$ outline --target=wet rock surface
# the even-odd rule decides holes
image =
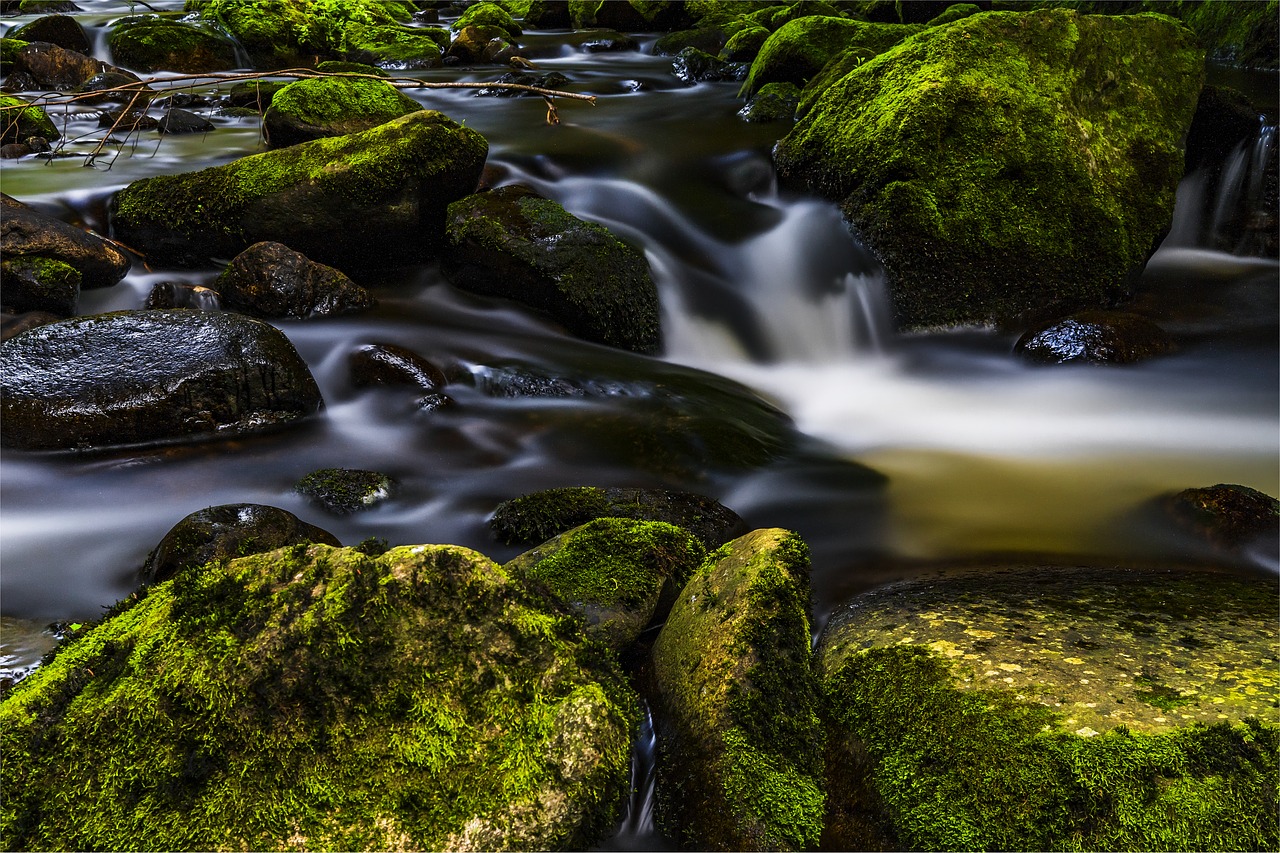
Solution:
[[[1161,503],[1167,516],[1181,529],[1228,551],[1236,551],[1254,543],[1275,550],[1280,539],[1280,500],[1257,490],[1237,484],[1219,484],[1210,487],[1187,489],[1164,498]]]
[[[355,313],[371,309],[376,303],[374,297],[339,270],[313,261],[279,243],[261,242],[251,246],[236,256],[212,284],[224,307],[262,318],[303,319]]]
[[[1144,317],[1130,313],[1109,311],[1088,311],[1042,325],[1023,334],[1015,345],[1014,353],[1031,362],[1041,364],[1083,363],[1102,364],[1130,364],[1170,353],[1176,348],[1173,340],[1159,325]]]
[[[8,260],[26,257],[44,258],[65,263],[77,270],[81,276],[80,286],[87,289],[115,285],[130,270],[131,262],[126,254],[104,239],[47,215],[6,195],[0,195],[0,256]]]
[[[389,84],[367,79],[319,78],[293,82],[275,92],[263,117],[264,134],[270,147],[279,148],[315,139],[360,132],[420,110],[421,105]]]
[[[78,271],[66,263],[39,257],[24,256],[0,261],[0,303],[7,309],[17,312],[42,311],[66,317],[74,313],[82,277]]]
[[[315,471],[302,478],[295,486],[295,490],[332,514],[343,515],[371,508],[389,499],[395,490],[395,482],[386,474],[374,471],[338,468],[327,468]]]
[[[282,426],[317,412],[323,401],[308,369],[284,334],[265,323],[235,314],[159,310],[118,312],[50,323],[9,339],[0,346],[0,411],[4,416],[3,447],[30,450],[82,449],[228,436]]]
[[[56,14],[45,16],[7,31],[3,37],[29,42],[44,42],[53,44],[64,49],[87,55],[92,54],[92,46],[84,29],[74,17],[64,14]]]

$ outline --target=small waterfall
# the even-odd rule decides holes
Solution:
[[[669,849],[669,845],[657,830],[654,819],[656,779],[657,738],[648,702],[642,702],[643,715],[638,736],[633,747],[630,772],[630,793],[623,816],[614,833],[598,850],[624,851]]]

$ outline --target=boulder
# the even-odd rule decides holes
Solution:
[[[43,42],[53,44],[64,49],[87,55],[93,53],[93,48],[84,29],[74,17],[64,14],[54,14],[40,17],[26,24],[10,29],[5,33],[5,37],[27,42]]]
[[[1117,311],[1084,311],[1066,318],[1042,324],[1025,332],[1015,344],[1014,352],[1025,360],[1041,364],[1083,363],[1104,364],[1130,364],[1173,352],[1175,346],[1169,335],[1155,323],[1143,316]]]
[[[1225,86],[1205,85],[1199,95],[1193,119],[1187,135],[1185,147],[1186,171],[1189,173],[1198,168],[1218,169],[1238,145],[1250,143],[1260,130],[1260,116],[1246,96],[1234,89]]]
[[[756,26],[742,29],[732,35],[725,43],[717,54],[720,59],[730,62],[739,63],[753,63],[765,43],[771,34],[769,30],[763,27]]]
[[[839,17],[812,16],[792,20],[782,26],[764,42],[751,65],[749,74],[740,91],[740,96],[749,97],[767,83],[788,82],[802,87],[834,57],[851,48],[860,48],[873,55],[884,51],[920,30],[919,26],[894,24],[870,23]]]
[[[633,643],[648,626],[664,619],[676,596],[707,555],[704,546],[688,531],[666,523],[617,518],[599,518],[559,535],[503,565],[509,575],[542,585],[585,620],[587,633],[619,653]]]
[[[481,2],[467,7],[463,13],[449,28],[456,32],[473,25],[501,29],[509,39],[518,39],[523,33],[520,25],[516,23],[509,12],[496,2]]]
[[[1181,140],[1187,131],[1203,76],[1203,56],[1188,31],[1163,15],[1089,16],[1058,10],[983,13],[920,33],[854,70],[829,87],[773,152],[780,176],[839,201],[846,218],[884,263],[896,319],[904,328],[1044,318],[1117,302],[1167,231],[1183,166]]]
[[[816,848],[822,830],[825,801],[822,785],[822,733],[818,718],[819,694],[811,666],[807,546],[794,533],[773,529],[753,531],[713,552],[678,597],[653,650],[654,676],[662,709],[658,790],[668,833],[682,846],[706,850],[796,850]]]
[[[37,311],[16,313],[0,312],[0,342],[5,341],[30,329],[56,322],[63,318],[57,315],[44,311]]]
[[[536,29],[569,29],[572,25],[568,0],[531,0],[523,20],[525,27]]]
[[[792,83],[769,83],[761,88],[737,114],[747,122],[762,123],[793,120],[800,97],[800,89]]]
[[[390,84],[370,79],[326,77],[296,81],[275,92],[263,117],[263,129],[269,148],[279,148],[315,139],[361,132],[422,109],[421,105]]]
[[[6,195],[0,194],[0,257],[9,260],[25,257],[37,257],[64,262],[82,274],[81,287],[86,289],[106,287],[116,284],[129,270],[131,263],[127,255],[110,243],[86,231],[42,213]]]
[[[213,562],[222,562],[253,554],[265,553],[289,545],[313,543],[340,547],[340,541],[329,532],[305,522],[286,510],[264,505],[243,503],[208,507],[189,514],[175,525],[149,554],[140,573],[144,583],[160,583],[185,570],[199,568]]]
[[[235,42],[213,27],[197,25],[154,15],[124,17],[115,22],[106,37],[113,63],[141,72],[169,71],[191,74],[232,70],[241,66]]]
[[[672,63],[672,73],[686,85],[694,85],[699,82],[714,82],[730,80],[742,80],[746,73],[746,64],[727,62],[695,47],[686,47],[678,53]]]
[[[106,63],[79,52],[67,50],[51,43],[30,43],[17,52],[13,67],[18,71],[28,73],[40,88],[62,91],[76,88],[94,76],[111,68]]]
[[[549,72],[541,74],[518,71],[514,71],[503,74],[491,82],[498,84],[513,84],[548,89],[560,89],[569,81],[566,76],[558,72]],[[476,96],[491,97],[541,97],[537,93],[508,88],[504,86],[494,86],[475,90]]]
[[[295,491],[304,496],[334,515],[344,515],[370,508],[390,498],[397,486],[391,477],[381,472],[338,468],[325,468],[307,474],[295,485]]]
[[[38,137],[48,140],[57,140],[61,135],[55,125],[42,107],[27,102],[20,98],[8,95],[0,95],[0,123],[0,144],[10,144],[25,143],[30,137]]]
[[[1278,844],[1276,783],[1280,715],[1274,702],[1280,682],[1275,660],[1278,637],[1275,581],[1185,570],[1012,566],[976,572],[941,574],[864,594],[833,614],[818,644],[819,669],[834,723],[828,760],[831,819],[822,844],[833,849],[1272,849]]]
[[[1237,484],[1218,484],[1210,487],[1188,489],[1162,498],[1164,512],[1179,528],[1228,552],[1234,552],[1254,544],[1268,545],[1273,552],[1280,537],[1280,500],[1257,490]]]
[[[423,110],[357,134],[311,141],[195,172],[144,179],[126,186],[112,200],[113,227],[120,240],[145,252],[153,262],[199,266],[216,257],[232,257],[260,240],[280,242],[314,260],[348,270],[419,260],[432,252],[443,238],[445,207],[475,190],[488,149],[484,138],[435,111]]]
[[[254,79],[235,83],[228,91],[223,102],[224,108],[250,108],[264,114],[272,102],[275,94],[290,84],[285,82]]]
[[[94,75],[75,89],[76,93],[84,96],[76,101],[87,104],[95,104],[111,102],[124,104],[131,111],[146,110],[158,93],[132,72],[119,69],[111,69]]]
[[[375,306],[377,302],[370,293],[336,268],[315,262],[279,243],[261,241],[249,247],[235,257],[214,282],[212,288],[218,292],[224,307],[262,318],[281,319],[304,319],[362,312]]]
[[[491,63],[506,64],[517,52],[518,47],[514,41],[510,40],[505,30],[499,27],[480,25],[470,25],[462,29],[447,50],[447,56],[463,64]]]
[[[425,358],[406,348],[394,344],[374,343],[360,346],[348,355],[348,366],[351,383],[357,387],[368,387],[390,385],[402,385],[414,387],[424,391],[435,392],[448,383],[442,371]]]
[[[673,32],[660,37],[655,41],[652,49],[653,55],[674,56],[686,48],[692,47],[712,55],[716,54],[724,47],[732,32],[736,32],[738,27],[724,27],[712,25],[698,28]]]
[[[595,342],[646,353],[658,350],[660,339],[657,293],[643,253],[620,242],[605,227],[575,218],[556,203],[522,186],[508,186],[466,198],[449,206],[446,247],[442,254],[442,272],[458,288],[485,295],[509,298],[550,315],[573,334]]]
[[[64,262],[36,256],[21,256],[0,261],[0,303],[7,309],[18,312],[43,311],[65,317],[74,313],[79,294],[82,277],[79,271]]]
[[[155,122],[156,129],[166,134],[208,133],[216,128],[214,124],[198,114],[184,109],[170,108],[165,110],[159,119]]]
[[[28,450],[80,449],[232,436],[285,425],[315,413],[323,404],[315,381],[287,337],[268,324],[235,314],[180,310],[123,311],[78,318],[33,328],[0,344],[0,411],[5,425],[0,441],[3,447]]]
[[[690,531],[708,549],[713,549],[748,531],[745,522],[734,512],[711,498],[693,493],[653,489],[625,488],[604,488],[582,486],[555,488],[533,493],[500,503],[488,523],[497,539],[509,545],[541,542],[597,518],[611,517],[670,523]]]
[[[0,757],[12,792],[0,817],[0,843],[10,849],[277,849],[420,850],[582,849],[599,842],[625,797],[637,700],[608,656],[584,640],[575,618],[516,582],[485,556],[457,546],[404,546],[373,557],[352,549],[294,546],[208,566],[154,586],[66,646],[0,703]]]
[[[210,288],[186,282],[176,281],[161,281],[156,283],[148,294],[144,307],[148,309],[166,309],[221,310],[221,296]]]
[[[594,27],[611,29],[623,32],[662,32],[680,28],[689,22],[682,3],[671,0],[588,0],[569,0],[569,9],[575,27],[582,28]]]

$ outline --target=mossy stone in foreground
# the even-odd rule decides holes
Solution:
[[[421,109],[421,105],[388,83],[362,78],[323,77],[296,81],[285,86],[274,94],[263,118],[264,131],[270,147],[278,148],[318,138],[361,132]]]
[[[65,317],[74,313],[82,279],[80,272],[65,262],[36,256],[21,256],[0,261],[0,304],[16,312],[45,311]]]
[[[680,594],[654,648],[654,671],[663,710],[659,788],[666,830],[683,845],[695,849],[753,850],[813,848],[820,838],[825,804],[821,781],[822,733],[817,716],[818,691],[811,667],[807,546],[793,533],[778,529],[756,530],[714,551]]]
[[[846,218],[884,262],[897,321],[907,327],[1044,319],[1082,309],[1105,307],[1119,299],[1169,227],[1177,184],[1183,173],[1182,139],[1187,132],[1203,77],[1203,55],[1189,30],[1163,15],[1086,16],[1060,9],[1030,12],[988,12],[920,32],[851,71],[824,91],[773,152],[780,175],[839,201]]]
[[[61,649],[55,658],[22,682],[0,706],[0,754],[5,770],[6,797],[0,809],[0,842],[6,849],[411,849],[428,850],[567,849],[595,844],[625,794],[635,698],[606,655],[582,638],[575,618],[550,609],[481,554],[454,546],[404,546],[374,558],[354,550],[315,546],[287,548],[181,574]]]
[[[1132,571],[1029,566],[899,584],[862,596],[835,614],[819,641],[819,667],[837,729],[833,739],[852,737],[845,759],[830,762],[833,821],[824,844],[897,849],[1275,849],[1280,840],[1277,824],[1280,740],[1280,632],[1275,581],[1193,571]],[[862,785],[862,801],[877,804],[879,812],[850,815],[834,792],[847,799]],[[860,754],[866,778],[848,778]],[[856,834],[879,823],[878,840]]]

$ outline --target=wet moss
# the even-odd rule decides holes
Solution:
[[[264,128],[272,145],[276,147],[325,136],[340,136],[364,131],[421,109],[418,103],[393,86],[377,80],[327,77],[295,81],[283,87],[272,96],[270,107],[264,116]]]
[[[148,595],[71,643],[0,704],[0,750],[10,791],[0,808],[0,840],[8,849],[316,849],[559,849],[592,844],[611,821],[625,786],[635,699],[607,657],[582,639],[573,619],[509,580],[497,566],[474,552],[450,546],[403,546],[374,559],[352,550],[300,546],[210,566],[151,588]]]
[[[0,94],[0,144],[22,142],[33,136],[39,136],[51,141],[58,139],[61,135],[43,108],[7,94]]]
[[[15,38],[6,37],[0,39],[0,73],[8,73],[16,62],[19,54],[30,42]]]
[[[106,40],[114,62],[137,71],[148,72],[163,70],[190,73],[230,70],[238,66],[235,44],[223,34],[214,30],[156,16],[139,16],[120,19],[113,26]]]
[[[388,499],[394,491],[395,483],[388,475],[379,472],[338,468],[326,468],[307,474],[295,485],[295,490],[334,514],[343,515],[369,508]]]
[[[508,12],[500,4],[489,2],[482,2],[468,7],[463,13],[450,27],[453,31],[459,31],[470,25],[490,27],[502,30],[509,38],[514,39],[522,35],[523,31]]]
[[[5,307],[19,312],[34,311],[46,311],[63,316],[74,314],[83,276],[77,269],[62,261],[36,256],[21,256],[6,259],[0,263],[0,301]]]

